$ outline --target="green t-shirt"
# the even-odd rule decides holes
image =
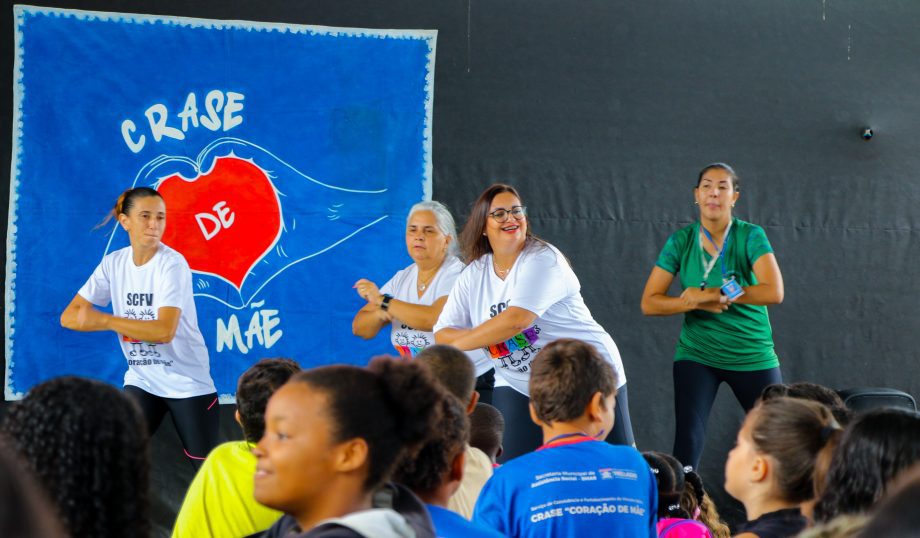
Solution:
[[[771,327],[766,307],[743,304],[732,304],[727,310],[719,314],[696,310],[686,312],[674,360],[693,360],[712,367],[737,371],[752,371],[777,367],[779,363],[774,347]],[[700,242],[700,223],[696,222],[670,235],[655,265],[672,274],[679,274],[682,289],[700,286],[705,271],[703,260],[708,264],[712,257],[702,249]],[[735,279],[743,287],[758,284],[752,268],[755,262],[762,255],[774,252],[761,226],[733,218],[724,258],[726,277]],[[723,278],[721,261],[716,260],[706,281],[708,287],[721,287]]]

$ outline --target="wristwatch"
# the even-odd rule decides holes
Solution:
[[[388,311],[390,302],[393,298],[393,296],[388,294],[383,294],[383,298],[381,302],[380,307],[383,311]]]

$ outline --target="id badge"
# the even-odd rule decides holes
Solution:
[[[743,289],[734,278],[731,278],[722,285],[721,289],[723,293],[730,301],[734,301],[745,293]]]

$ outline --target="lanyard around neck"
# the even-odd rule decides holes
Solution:
[[[700,222],[700,229],[716,251],[716,255],[712,257],[707,264],[704,254],[705,250],[700,242],[700,251],[701,261],[704,268],[704,273],[702,279],[702,285],[705,285],[709,275],[715,264],[717,259],[721,261],[721,268],[723,281],[727,274],[725,258],[725,253],[727,249],[730,238],[730,233],[732,222],[730,219],[723,235],[723,244],[721,250],[715,242],[710,232]]]

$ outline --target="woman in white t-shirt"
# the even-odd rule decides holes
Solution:
[[[436,201],[426,201],[415,204],[409,211],[406,229],[406,248],[414,263],[399,271],[380,288],[372,280],[360,279],[354,286],[359,296],[367,301],[353,319],[353,333],[365,339],[374,338],[385,325],[391,325],[391,343],[402,358],[413,358],[423,349],[435,343],[432,328],[440,313],[454,283],[465,265],[456,257],[457,245],[456,230],[453,217],[444,205]],[[477,379],[476,389],[480,392],[480,401],[490,402],[494,375],[491,362],[480,350],[473,350],[467,354],[474,363]]]
[[[167,412],[171,414],[188,459],[197,468],[218,441],[219,417],[216,389],[209,372],[209,355],[198,327],[189,265],[181,254],[160,242],[166,223],[166,209],[164,201],[157,191],[146,186],[128,189],[119,197],[112,214],[128,234],[131,245],[106,255],[61,315],[61,326],[78,331],[114,331],[129,365],[124,380],[124,389],[139,405],[152,436]],[[114,313],[107,314],[94,307],[110,304]]]
[[[536,449],[542,443],[542,431],[530,420],[528,389],[531,363],[542,347],[558,338],[575,338],[593,345],[615,368],[620,383],[616,400],[616,418],[610,442],[621,444],[634,444],[628,409],[625,372],[617,347],[610,336],[593,318],[580,293],[580,284],[567,259],[555,247],[532,235],[519,194],[510,185],[496,184],[485,190],[474,204],[461,236],[462,248],[469,265],[459,277],[434,328],[438,343],[449,344],[464,350],[484,349],[495,365],[497,377],[492,403],[505,415],[506,430],[503,446],[503,461]]]

